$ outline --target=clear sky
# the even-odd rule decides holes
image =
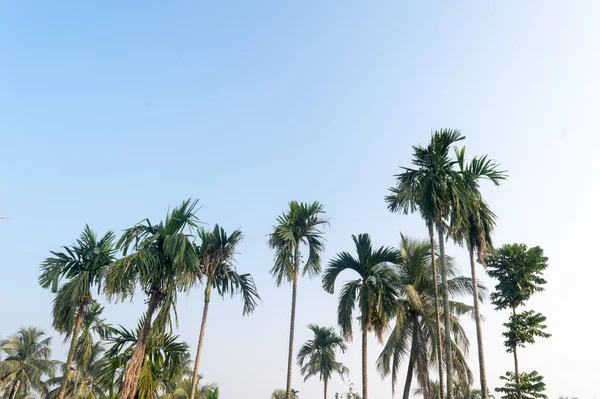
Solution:
[[[400,1],[235,1],[213,3],[189,1],[5,1],[0,6],[0,209],[8,218],[0,221],[0,335],[5,337],[22,326],[39,325],[55,337],[54,357],[65,356],[61,338],[50,328],[51,295],[37,286],[38,266],[51,250],[72,243],[87,222],[101,234],[110,229],[119,231],[146,217],[158,222],[168,208],[191,196],[204,205],[198,214],[202,221],[245,232],[238,259],[239,270],[253,274],[263,299],[254,316],[242,318],[238,299],[212,302],[201,367],[206,380],[220,383],[223,398],[268,398],[273,389],[285,387],[290,287],[276,288],[269,273],[273,255],[264,243],[276,217],[292,199],[323,202],[331,222],[325,260],[342,250],[352,250],[351,233],[370,233],[376,245],[399,245],[399,233],[424,238],[426,231],[418,217],[388,214],[383,198],[399,166],[410,163],[411,145],[427,142],[432,129],[447,127],[462,129],[470,156],[487,152],[510,171],[511,178],[500,188],[485,186],[484,194],[499,217],[495,243],[520,242],[543,247],[550,259],[547,290],[535,296],[530,307],[545,314],[552,337],[520,352],[522,370],[537,370],[545,376],[550,399],[563,395],[600,398],[597,335],[600,317],[595,305],[600,269],[596,266],[597,182],[599,177],[600,79],[600,3],[593,1],[478,1],[428,2]],[[309,339],[308,323],[336,325],[336,297],[322,292],[319,279],[300,281],[296,343]],[[508,314],[496,312],[487,302],[483,308],[488,375],[492,387],[499,385],[498,377],[512,367],[512,357],[503,350],[501,333]],[[178,333],[195,349],[201,314],[201,289],[180,300]],[[144,309],[143,298],[137,296],[133,302],[107,306],[107,320],[133,328]],[[374,338],[370,343],[370,388],[373,398],[391,398],[390,383],[375,374],[375,361],[380,349]],[[360,387],[360,341],[354,341],[341,359],[351,370],[351,380]],[[296,367],[293,384],[305,399],[320,397],[322,389],[317,378],[303,383]],[[450,246],[449,251],[468,273],[466,250]],[[465,319],[475,349],[474,324]],[[343,389],[341,380],[331,382],[331,392]],[[475,374],[478,366],[473,350],[470,363]]]

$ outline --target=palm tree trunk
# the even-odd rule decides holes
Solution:
[[[151,326],[152,317],[159,304],[162,294],[157,291],[153,291],[149,301],[147,311],[142,328],[139,333],[138,340],[137,342],[130,360],[127,365],[123,385],[119,393],[119,399],[133,399],[135,393],[145,354],[145,350]]]
[[[65,365],[65,374],[64,374],[59,393],[58,399],[64,399],[66,391],[69,372],[75,355],[76,345],[77,339],[82,322],[85,311],[85,307],[82,303],[79,307],[75,324],[68,354],[67,359]]]
[[[488,399],[488,394],[486,374],[484,355],[483,338],[480,311],[480,305],[476,272],[475,254],[472,246],[468,245],[470,259],[473,290],[473,296],[477,337],[479,364],[479,369],[481,389],[481,399]]]
[[[413,332],[412,330],[411,348],[406,379],[403,394],[403,399],[409,399],[411,386],[413,377],[415,363],[417,354],[418,342],[418,329],[416,317],[412,317],[412,324]]]
[[[362,332],[362,387],[363,395],[362,399],[368,399],[368,384],[367,361],[367,329],[363,327]]]
[[[287,374],[286,391],[286,399],[292,399],[292,378],[293,356],[293,345],[294,341],[295,321],[296,305],[297,289],[298,267],[298,260],[299,252],[296,248],[296,253],[294,265],[292,288],[292,300],[291,311],[290,332],[289,339],[288,362]]]
[[[434,288],[434,294],[436,313],[436,340],[438,364],[439,380],[439,390],[440,388],[439,397],[441,399],[445,399],[444,373],[443,364],[443,349],[441,332],[439,290],[438,283],[437,266],[435,260],[435,241],[433,223],[428,223],[431,246],[431,253]]]
[[[514,361],[515,373],[515,379],[517,394],[519,399],[523,398],[522,397],[520,381],[519,369],[518,365],[517,346],[515,345],[516,346],[512,348],[513,350]],[[516,319],[516,307],[512,307],[513,313],[513,315]]]
[[[326,378],[324,378],[324,399],[327,399],[327,393],[328,379]]]
[[[198,384],[200,369],[200,356],[202,352],[202,344],[204,341],[204,332],[206,328],[206,321],[208,314],[208,305],[210,302],[210,293],[212,284],[208,281],[204,290],[204,310],[202,313],[202,324],[200,324],[200,334],[198,338],[198,348],[196,351],[196,360],[194,363],[194,374],[192,377],[192,391],[190,395],[190,399],[194,399],[194,396],[196,396],[196,388]]]
[[[205,329],[209,307],[211,286],[211,282],[207,282],[207,285],[205,289],[205,293],[203,314],[199,336],[198,344],[193,373],[191,390],[190,399],[194,399],[197,385],[199,380],[199,367],[205,331]]]
[[[448,283],[445,250],[443,224],[441,217],[438,217],[436,225],[438,232],[438,236],[441,262],[442,286],[443,311],[444,321],[444,334],[445,332],[444,348],[446,363],[446,383],[447,393],[446,397],[449,399],[453,399],[453,392],[452,388],[453,384],[453,371],[452,362],[451,341],[450,315],[448,291]]]
[[[20,386],[21,382],[20,380],[17,380],[12,390],[10,395],[10,399],[15,399],[17,393]]]

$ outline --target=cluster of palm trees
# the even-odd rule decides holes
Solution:
[[[339,291],[338,322],[344,340],[352,340],[354,314],[357,309],[362,345],[362,399],[368,399],[367,334],[373,331],[380,342],[386,342],[377,362],[378,371],[384,377],[390,374],[394,388],[401,363],[408,357],[408,371],[402,398],[408,398],[413,376],[417,377],[422,395],[426,398],[454,399],[456,385],[469,386],[472,376],[465,359],[469,343],[458,319],[461,315],[473,312],[476,324],[481,392],[482,399],[488,398],[481,324],[480,303],[484,289],[478,282],[476,275],[476,259],[485,266],[484,259],[492,244],[491,234],[495,224],[495,216],[480,193],[480,181],[486,179],[497,185],[506,178],[506,173],[498,169],[498,165],[486,156],[476,157],[469,161],[465,160],[465,149],[455,145],[466,138],[458,130],[445,129],[433,132],[428,146],[414,146],[412,166],[403,168],[385,199],[390,211],[405,213],[419,212],[429,230],[429,241],[419,241],[403,237],[400,249],[388,247],[374,248],[368,234],[352,235],[357,256],[347,252],[338,253],[329,263],[322,276],[323,289],[333,295],[337,278],[345,271],[352,271],[357,279],[346,282]],[[271,271],[278,285],[289,281],[292,286],[291,316],[289,342],[286,399],[291,399],[297,286],[298,275],[317,276],[321,271],[321,257],[324,247],[323,228],[327,223],[323,206],[319,202],[307,203],[290,202],[288,210],[279,217],[270,236],[269,245],[275,250],[274,265]],[[316,344],[319,335],[315,331],[315,339],[304,346],[297,359],[305,376],[319,374],[324,383],[324,397],[327,395],[327,381],[333,371],[344,375],[342,366],[334,360],[335,348],[319,348]],[[445,242],[449,239],[466,247],[470,257],[471,277],[457,276],[452,260],[445,252]],[[436,392],[432,392],[429,374],[431,364],[438,368],[439,378]],[[458,302],[454,298],[465,294],[473,296],[473,306]],[[339,340],[334,336],[327,338],[342,351],[346,348],[338,344]],[[396,323],[386,340],[385,336],[395,319]],[[302,263],[301,247],[308,254]],[[311,360],[305,364],[308,351],[312,353]]]
[[[488,399],[480,308],[485,289],[477,280],[476,261],[485,266],[484,259],[492,244],[491,236],[496,217],[482,197],[479,184],[484,178],[498,186],[507,174],[486,156],[465,160],[465,148],[455,146],[465,138],[458,130],[445,129],[433,132],[428,146],[414,146],[412,166],[403,168],[385,199],[390,212],[419,213],[429,231],[427,241],[402,236],[399,248],[374,246],[368,234],[352,235],[355,253],[341,252],[334,256],[321,274],[324,246],[325,208],[318,202],[306,203],[291,201],[288,209],[279,216],[267,242],[275,254],[271,272],[277,285],[292,284],[286,389],[276,395],[290,399],[298,395],[292,388],[292,369],[296,362],[305,378],[320,376],[326,399],[328,383],[334,374],[345,376],[349,371],[335,358],[353,338],[354,322],[357,315],[362,347],[362,399],[368,399],[368,333],[373,333],[384,347],[377,360],[377,370],[382,377],[390,376],[394,391],[402,364],[408,365],[402,398],[408,399],[414,377],[425,399],[466,397],[473,378],[466,361],[469,343],[458,318],[468,313],[474,316],[477,334],[481,399]],[[254,311],[260,298],[251,275],[238,273],[234,264],[236,248],[244,236],[238,229],[229,234],[217,224],[211,229],[198,227],[197,201],[186,200],[156,225],[146,219],[125,230],[119,239],[112,231],[100,237],[87,225],[74,244],[54,253],[42,263],[39,285],[55,294],[52,307],[53,327],[71,342],[65,363],[50,360],[50,340],[37,328],[23,329],[0,345],[0,389],[8,399],[27,398],[34,392],[52,399],[76,398],[97,399],[143,399],[150,398],[189,399],[218,397],[218,387],[199,386],[201,355],[212,293],[242,296],[244,316]],[[299,276],[321,276],[323,289],[332,295],[340,284],[337,321],[340,336],[334,328],[308,325],[314,336],[294,355],[294,343],[298,280]],[[200,286],[204,288],[204,306],[193,368],[188,346],[172,333],[172,323],[177,321],[177,295]],[[135,330],[110,326],[101,316],[100,295],[115,303],[130,299],[137,290],[145,295],[147,308]],[[448,239],[465,246],[470,256],[471,277],[460,276],[452,258],[446,254],[445,244]],[[438,383],[433,383],[429,370],[438,369]],[[354,275],[353,280],[340,282],[346,270]],[[473,304],[459,302],[463,295],[472,295]]]
[[[49,360],[49,337],[41,341],[33,340],[30,345],[42,345],[45,350],[36,352],[45,367],[32,369],[31,373],[16,372],[12,369],[22,362],[10,342],[23,341],[30,335],[38,337],[43,333],[36,329],[23,330],[1,345],[5,355],[0,364],[1,387],[13,397],[29,394],[33,391],[58,399],[69,397],[134,399],[164,397],[193,399],[201,393],[203,397],[218,395],[218,389],[198,390],[200,358],[212,291],[219,295],[240,294],[243,301],[243,314],[253,313],[259,297],[251,275],[238,273],[234,265],[235,249],[243,237],[239,229],[228,235],[218,224],[213,229],[197,228],[196,201],[187,200],[167,214],[165,220],[155,224],[146,219],[125,230],[118,241],[112,231],[99,238],[87,225],[74,245],[64,247],[42,263],[39,284],[55,294],[52,310],[53,327],[71,341],[66,361],[59,367],[64,370],[61,378],[55,376],[57,363]],[[170,332],[173,320],[176,316],[177,292],[188,291],[204,283],[204,312],[200,328],[199,342],[192,372],[188,368],[190,360],[187,345]],[[102,310],[95,296],[102,294],[110,301],[123,301],[131,298],[138,289],[146,295],[147,308],[136,329],[114,328],[98,317]],[[112,345],[105,353],[100,341]],[[42,382],[43,376],[50,378]]]

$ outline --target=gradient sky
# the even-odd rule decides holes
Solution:
[[[331,219],[325,261],[341,250],[352,250],[351,233],[371,233],[375,245],[399,245],[399,233],[424,238],[426,231],[418,217],[388,214],[383,198],[399,166],[410,164],[411,144],[426,143],[433,128],[460,128],[467,137],[468,156],[488,153],[510,171],[510,179],[500,188],[484,186],[484,194],[499,217],[495,243],[519,242],[542,246],[550,260],[547,290],[533,297],[530,307],[545,314],[553,337],[519,352],[522,371],[537,370],[545,376],[550,399],[565,395],[587,398],[599,397],[596,294],[600,272],[592,252],[598,218],[596,185],[599,177],[600,79],[600,3],[593,1],[533,1],[363,2],[333,1],[234,1],[211,4],[191,1],[3,2],[0,11],[0,209],[8,218],[0,221],[0,336],[5,337],[23,326],[38,325],[54,336],[54,357],[63,358],[62,339],[51,328],[51,295],[36,285],[40,262],[53,250],[72,243],[87,222],[99,232],[121,230],[148,216],[153,222],[163,218],[168,207],[190,197],[201,200],[200,220],[245,232],[238,259],[239,270],[253,274],[263,299],[254,316],[242,318],[240,300],[212,301],[201,368],[206,380],[220,383],[223,398],[268,398],[273,389],[285,387],[290,287],[276,288],[269,273],[273,255],[264,243],[272,225],[289,200],[322,201]],[[323,292],[318,279],[299,282],[297,346],[310,337],[306,324],[336,325],[336,297]],[[492,388],[499,385],[498,377],[512,367],[512,357],[502,347],[501,327],[509,315],[483,306],[488,377]],[[195,348],[201,315],[202,291],[198,289],[180,301],[178,334]],[[144,309],[142,296],[129,303],[107,305],[106,316],[113,323],[133,328]],[[370,339],[370,389],[372,398],[391,398],[390,380],[381,381],[374,368],[380,348],[374,338]],[[351,380],[360,388],[360,343],[357,339],[340,359],[351,369]],[[296,367],[293,384],[303,399],[320,397],[322,389],[317,378],[303,383]],[[450,246],[449,251],[468,274],[466,250]],[[465,320],[475,350],[474,324]],[[331,381],[331,392],[344,388],[341,380]],[[478,365],[473,350],[470,363],[475,374]]]

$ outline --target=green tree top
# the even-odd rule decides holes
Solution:
[[[495,251],[493,255],[488,256],[486,261],[488,274],[499,281],[490,297],[491,301],[498,309],[515,308],[521,305],[526,301],[536,292],[544,291],[542,286],[547,282],[541,275],[547,267],[548,258],[544,256],[542,248],[538,246],[529,248],[524,244],[506,244]]]

